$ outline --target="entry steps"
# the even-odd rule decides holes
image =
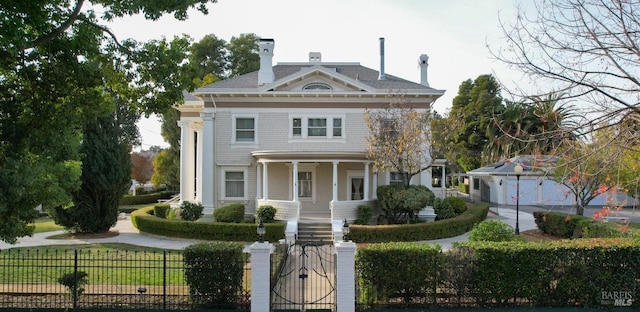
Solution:
[[[322,222],[304,221],[300,220],[302,221],[298,224],[298,234],[296,242],[299,244],[302,244],[310,242],[326,244],[332,244],[333,242],[332,224],[329,222]]]

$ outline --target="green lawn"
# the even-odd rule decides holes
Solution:
[[[164,257],[162,249],[152,248],[116,243],[49,246],[33,248],[15,248],[0,251],[0,283],[57,283],[57,279],[63,275],[74,271],[76,249],[77,251],[77,265],[78,271],[86,272],[88,283],[93,284],[128,285],[163,285],[163,269]],[[182,253],[178,252],[167,252],[166,285],[184,285]]]
[[[55,224],[52,218],[47,217],[43,218],[37,218],[34,224],[35,226],[34,233],[40,233],[49,232],[53,231],[64,230],[64,227]]]

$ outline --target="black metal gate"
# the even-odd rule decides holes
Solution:
[[[335,311],[335,261],[334,246],[320,243],[306,243],[301,245],[295,244],[290,246],[286,257],[275,282],[272,286],[272,311],[287,310],[297,310],[301,311],[318,310]]]

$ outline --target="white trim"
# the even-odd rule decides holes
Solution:
[[[220,171],[221,173],[220,179],[221,183],[220,182],[221,188],[221,200],[247,200],[248,188],[248,167],[241,165],[235,166],[222,167]],[[243,172],[243,183],[244,181],[243,197],[226,197],[226,172]]]
[[[231,145],[237,147],[246,147],[250,148],[257,147],[258,143],[259,123],[258,114],[232,114],[231,119],[232,117],[232,132]],[[237,128],[236,122],[238,118],[243,118],[247,119],[252,118],[254,121],[254,141],[237,141],[236,134]]]

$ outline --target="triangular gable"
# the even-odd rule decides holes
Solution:
[[[309,67],[304,67],[299,71],[291,75],[282,78],[270,84],[266,84],[258,88],[258,92],[279,91],[289,91],[296,86],[317,82],[325,83],[335,88],[347,91],[368,92],[375,92],[376,90],[370,86],[359,81],[336,72],[335,69],[318,65],[314,65]]]

